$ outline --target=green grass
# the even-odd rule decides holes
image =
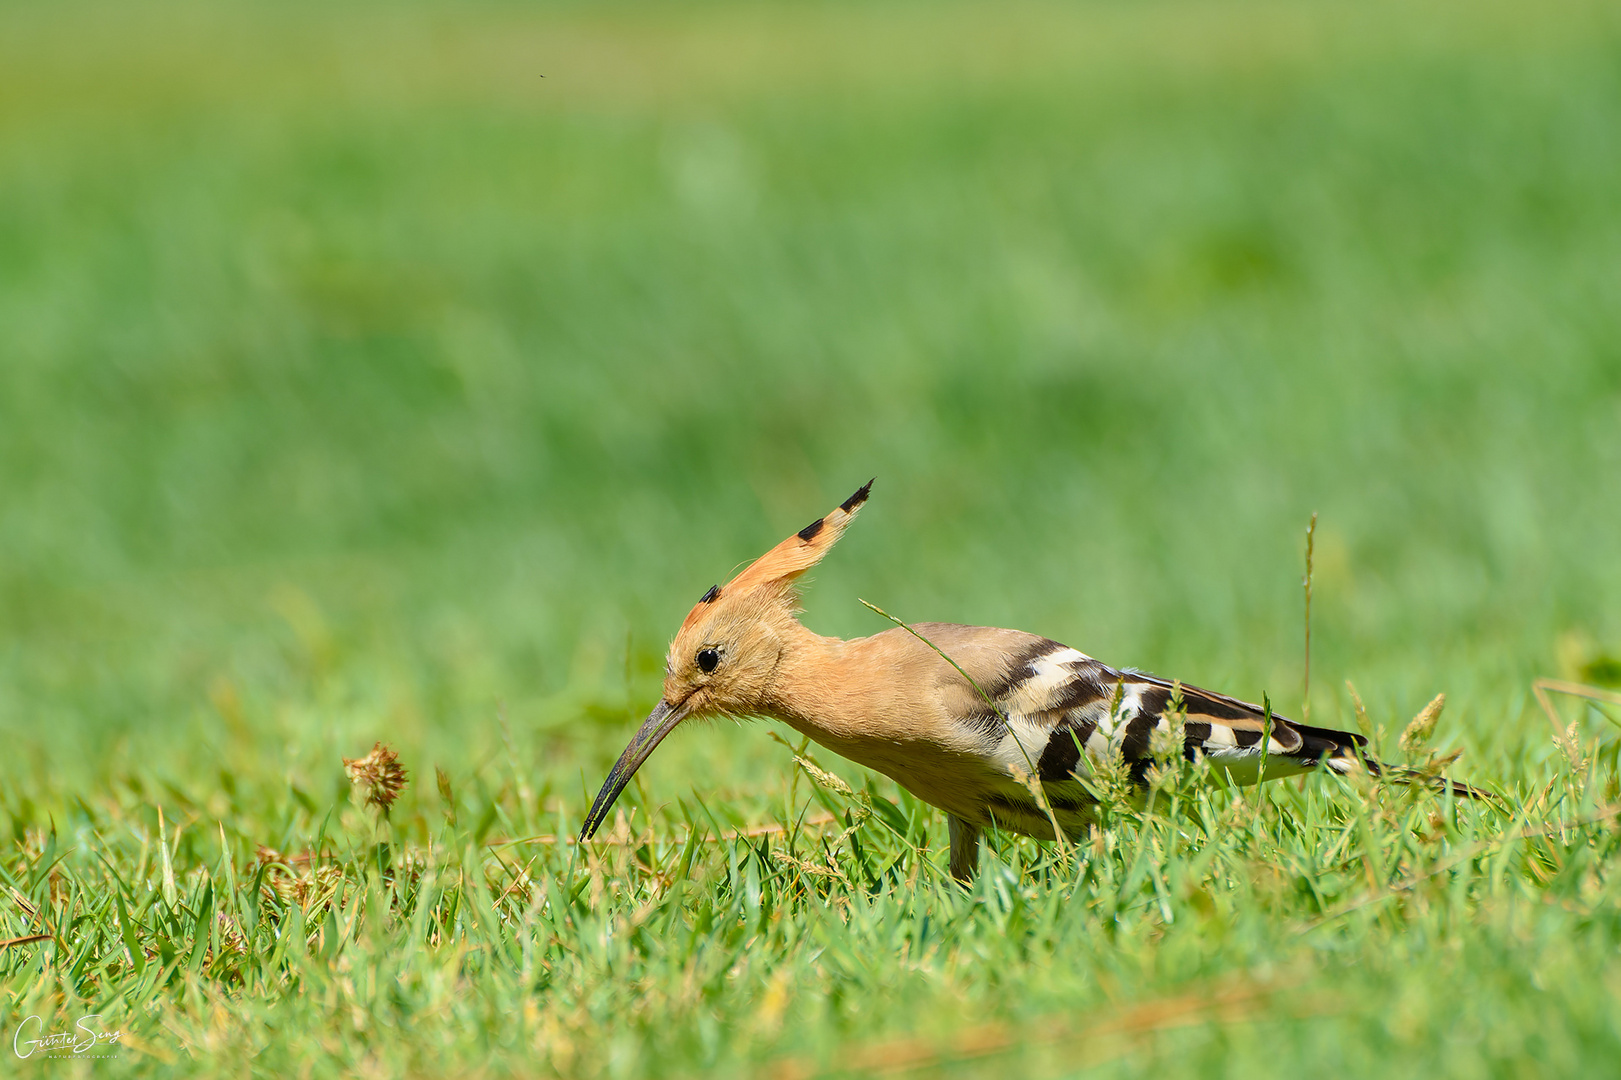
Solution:
[[[0,937],[54,935],[0,951],[2,1032],[37,1014],[59,1031],[93,1011],[132,1040],[82,1071],[637,1076],[937,1069],[950,1073],[1594,1075],[1621,1056],[1616,727],[1565,699],[1589,761],[1573,765],[1529,694],[1537,675],[1614,683],[1621,626],[1621,21],[1602,3],[810,4],[8,3],[0,23]],[[884,628],[857,596],[904,617],[1007,625],[1300,714],[1302,530],[1317,511],[1311,718],[1353,728],[1352,679],[1387,745],[1435,692],[1448,693],[1435,748],[1465,751],[1453,773],[1507,794],[1508,813],[1322,782],[1200,795],[1183,777],[1078,852],[999,838],[971,896],[942,881],[944,822],[889,783],[820,755],[854,792],[817,787],[762,725],[700,727],[667,741],[629,790],[613,840],[587,849],[525,838],[567,835],[657,690],[664,642],[702,590],[877,475],[872,501],[806,596],[811,628],[851,636]],[[395,744],[413,777],[386,828],[353,802],[339,759]]]

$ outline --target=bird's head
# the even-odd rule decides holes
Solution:
[[[615,764],[585,820],[580,837],[586,840],[595,832],[632,776],[668,733],[688,717],[757,715],[768,704],[785,648],[796,624],[796,580],[823,558],[857,512],[871,490],[871,480],[837,508],[780,543],[724,585],[710,588],[688,614],[671,644],[667,659],[662,697]]]

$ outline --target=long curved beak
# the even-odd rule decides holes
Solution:
[[[662,699],[638,730],[613,767],[586,817],[580,833],[580,841],[590,840],[619,796],[639,768],[659,744],[688,714],[685,700],[675,705]]]

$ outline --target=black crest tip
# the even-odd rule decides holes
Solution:
[[[859,489],[841,504],[840,509],[846,513],[850,513],[864,503],[876,478],[874,477]]]
[[[703,595],[700,599],[699,604],[706,604],[714,602],[720,593],[720,586],[717,584],[711,586]]]
[[[797,533],[798,538],[804,542],[809,542],[820,532],[824,524],[824,519],[818,518]]]

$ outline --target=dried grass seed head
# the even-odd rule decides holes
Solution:
[[[378,741],[369,753],[358,759],[343,758],[344,769],[353,783],[362,790],[365,803],[379,808],[386,815],[408,780],[406,769],[398,762],[397,752]]]

